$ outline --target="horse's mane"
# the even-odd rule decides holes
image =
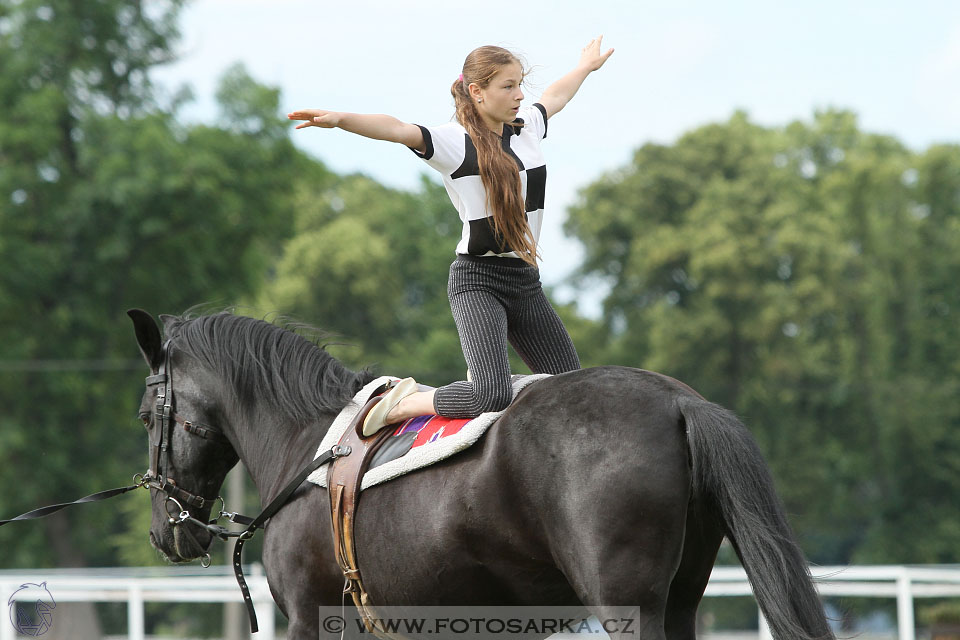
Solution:
[[[320,413],[341,410],[358,391],[375,377],[368,371],[353,372],[328,353],[317,341],[325,336],[324,332],[308,325],[288,323],[281,326],[253,318],[222,312],[198,317],[182,316],[166,321],[167,337],[172,339],[175,350],[184,352],[221,377],[240,402],[267,401],[279,412],[300,423],[314,421]],[[314,337],[313,341],[297,332],[305,332]]]

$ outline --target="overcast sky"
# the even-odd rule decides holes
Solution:
[[[688,130],[710,122],[725,121],[739,107],[762,125],[782,125],[797,119],[810,120],[815,110],[834,106],[855,111],[864,130],[893,135],[917,150],[938,142],[960,143],[960,3],[955,0],[806,1],[802,2],[730,0],[718,2],[616,0],[464,3],[451,0],[346,0],[342,2],[295,0],[192,0],[182,12],[181,60],[155,73],[155,79],[170,90],[190,84],[198,99],[184,114],[193,119],[211,121],[217,116],[213,96],[217,80],[226,68],[239,60],[258,81],[282,89],[281,112],[307,107],[387,114],[422,124],[443,124],[453,115],[449,89],[470,49],[485,44],[501,45],[521,54],[533,68],[525,104],[534,101],[544,88],[575,65],[581,48],[597,34],[616,51],[605,67],[588,78],[574,101],[552,120],[544,148],[548,166],[547,215],[542,240],[544,283],[557,284],[581,258],[578,243],[564,237],[560,225],[579,188],[628,162],[634,149],[649,141],[669,143]],[[400,145],[371,141],[340,131],[310,129],[292,134],[297,144],[338,172],[363,172],[391,186],[414,189],[421,173],[437,174]]]

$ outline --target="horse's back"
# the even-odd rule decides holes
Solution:
[[[425,598],[436,603],[475,602],[497,604],[563,604],[614,597],[589,581],[587,568],[637,573],[618,560],[616,538],[629,538],[628,549],[658,549],[657,554],[678,557],[689,488],[685,439],[673,398],[685,391],[666,377],[625,367],[601,367],[554,376],[528,386],[476,446],[445,461],[363,492],[357,529],[359,549],[377,559],[371,565],[377,577],[368,583],[373,601],[423,602]],[[423,558],[422,564],[411,563],[409,558]],[[431,563],[442,557],[442,566]]]
[[[531,386],[526,394],[521,396],[492,435],[487,453],[506,452],[516,458],[508,465],[520,485],[526,487],[526,499],[541,518],[545,514],[552,519],[549,535],[553,546],[562,546],[594,529],[604,537],[632,527],[645,528],[652,517],[672,522],[685,517],[690,484],[686,438],[680,415],[674,401],[677,395],[689,393],[672,379],[647,371],[622,367],[599,367],[553,377]]]

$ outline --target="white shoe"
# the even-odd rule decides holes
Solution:
[[[414,378],[408,377],[398,382],[369,412],[364,421],[362,432],[364,436],[371,436],[388,424],[387,419],[388,414],[406,397],[418,391],[418,386]]]

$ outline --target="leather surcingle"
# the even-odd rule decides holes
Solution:
[[[391,429],[383,429],[369,437],[362,436],[362,425],[367,413],[381,400],[381,396],[376,395],[367,401],[338,443],[341,448],[349,447],[350,453],[336,459],[329,468],[327,485],[330,498],[332,528],[336,558],[345,578],[344,594],[350,594],[367,630],[381,638],[389,637],[379,629],[358,566],[354,532],[355,519],[360,493],[361,481],[375,453],[392,434]]]

